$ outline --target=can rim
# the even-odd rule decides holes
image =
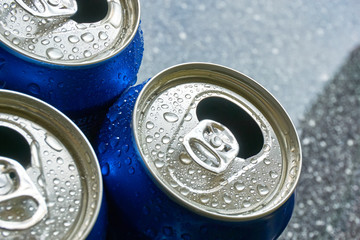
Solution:
[[[98,203],[94,209],[94,213],[92,218],[84,231],[81,232],[81,236],[76,233],[69,234],[77,239],[85,239],[90,233],[94,226],[99,215],[103,199],[103,182],[99,163],[98,163],[96,154],[89,141],[81,130],[77,126],[74,122],[56,108],[43,101],[29,95],[10,90],[0,89],[0,99],[3,98],[10,99],[14,102],[22,103],[26,105],[26,108],[30,108],[34,109],[38,114],[40,113],[47,116],[51,116],[52,119],[55,119],[60,122],[61,120],[63,126],[71,131],[72,137],[79,139],[83,142],[87,152],[90,158],[94,159],[93,163],[99,177],[98,186],[99,192],[96,199]],[[16,99],[15,101],[14,96]]]
[[[193,212],[212,219],[233,222],[250,221],[265,217],[274,212],[287,202],[291,196],[295,191],[295,189],[299,181],[302,164],[302,154],[300,141],[294,124],[287,113],[284,108],[274,96],[257,82],[251,78],[233,69],[216,64],[204,62],[191,62],[187,63],[182,63],[168,68],[160,72],[148,81],[140,93],[136,101],[132,117],[132,130],[134,141],[137,146],[137,150],[141,157],[141,159],[145,159],[145,154],[139,146],[141,146],[140,136],[136,134],[138,124],[137,123],[137,118],[140,113],[139,108],[141,99],[146,95],[145,91],[150,86],[156,84],[156,81],[166,76],[166,75],[184,70],[206,70],[218,72],[231,76],[238,80],[240,79],[245,81],[246,83],[250,83],[253,88],[260,89],[263,93],[267,95],[266,97],[271,99],[273,104],[276,105],[277,110],[281,111],[281,115],[286,119],[289,129],[292,129],[293,139],[298,149],[298,173],[291,188],[287,191],[286,195],[269,210],[259,214],[255,214],[247,216],[235,215],[225,215],[214,212],[210,212],[200,208],[178,196],[171,188],[162,183],[161,179],[151,171],[151,168],[147,162],[148,161],[141,161],[141,163],[144,167],[148,175],[153,181],[163,192],[177,203]]]
[[[79,67],[87,66],[92,65],[98,64],[108,60],[115,56],[121,52],[127,47],[128,47],[135,37],[139,28],[140,22],[141,11],[140,0],[133,0],[136,5],[136,9],[138,13],[136,18],[134,22],[134,30],[129,37],[120,48],[117,48],[111,55],[83,63],[84,62],[73,62],[69,63],[67,62],[63,62],[39,58],[37,58],[33,56],[28,52],[21,49],[13,48],[10,43],[6,43],[8,42],[3,40],[5,39],[1,34],[0,37],[0,47],[5,46],[7,47],[6,51],[10,50],[16,52],[19,58],[20,57],[26,60],[29,60],[38,62],[42,64],[48,64],[56,66]]]

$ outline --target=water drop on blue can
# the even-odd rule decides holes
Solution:
[[[127,165],[131,165],[132,162],[131,157],[130,159],[129,157],[125,159],[125,164]]]
[[[144,205],[143,210],[144,215],[148,215],[150,212],[149,208],[145,206]]]
[[[182,233],[181,238],[183,240],[191,240],[191,235],[187,233],[183,234]]]
[[[108,163],[104,163],[101,167],[101,172],[103,176],[108,176],[110,172],[110,167]]]
[[[6,84],[6,81],[2,80],[0,80],[0,89],[1,89],[5,88]],[[1,65],[0,68],[1,70]]]
[[[6,62],[5,59],[1,58],[0,59],[0,70],[3,68]]]
[[[132,167],[130,167],[128,171],[129,174],[132,175],[135,173],[135,169]]]
[[[29,92],[30,92],[35,95],[39,95],[40,93],[40,89],[39,85],[38,85],[35,83],[30,83],[27,88]]]
[[[107,149],[107,144],[103,142],[99,144],[98,149],[101,154],[105,152]]]
[[[163,229],[163,233],[167,236],[171,236],[173,233],[173,229],[170,227],[164,227]]]

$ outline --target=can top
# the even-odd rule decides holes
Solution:
[[[225,67],[204,63],[189,63],[170,68],[158,74],[147,83],[138,98],[134,108],[133,121],[134,137],[145,166],[153,180],[174,200],[193,211],[208,217],[228,221],[245,221],[260,218],[274,211],[287,201],[293,192],[298,181],[302,162],[300,145],[294,126],[285,111],[273,96],[257,83],[245,75]]]
[[[0,211],[0,238],[21,239],[32,236],[41,239],[85,239],[94,225],[100,209],[102,197],[102,181],[99,167],[96,156],[88,141],[75,125],[61,113],[49,105],[29,96],[10,91],[0,90]]]
[[[43,62],[60,65],[73,66],[79,66],[97,63],[110,58],[120,52],[131,42],[135,35],[140,21],[140,11],[139,0],[107,0],[108,12],[104,19],[91,23],[79,23],[70,18],[78,9],[76,0],[35,0],[31,1],[21,0],[2,0],[0,6],[0,39],[6,46],[27,57]]]

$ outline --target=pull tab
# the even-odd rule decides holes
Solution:
[[[36,187],[28,175],[23,167],[16,161],[4,157],[0,157],[0,181],[2,186],[0,186],[0,203],[18,198],[29,198],[35,201],[38,206],[36,211],[32,217],[23,221],[10,221],[0,220],[0,228],[11,230],[21,230],[30,228],[42,220],[47,213],[47,208],[45,200]]]
[[[77,2],[74,0],[16,0],[16,2],[20,5],[27,11],[34,16],[43,17],[43,18],[52,17],[58,17],[60,16],[65,17],[69,17],[73,15],[77,12]]]
[[[202,120],[199,124],[184,137],[183,145],[190,156],[194,161],[204,168],[215,173],[220,173],[224,171],[228,166],[235,158],[239,151],[239,146],[234,136],[229,129],[228,129],[223,125],[217,122],[210,120]]]

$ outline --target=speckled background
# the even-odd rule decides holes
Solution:
[[[215,0],[167,0],[147,1],[141,0],[142,27],[145,39],[145,49],[143,62],[138,77],[139,83],[166,68],[179,63],[196,61],[211,62],[231,67],[248,75],[266,87],[282,104],[293,120],[299,133],[303,149],[303,169],[297,192],[297,203],[292,219],[280,239],[360,239],[360,64],[360,20],[360,2],[356,0],[285,1]]]

